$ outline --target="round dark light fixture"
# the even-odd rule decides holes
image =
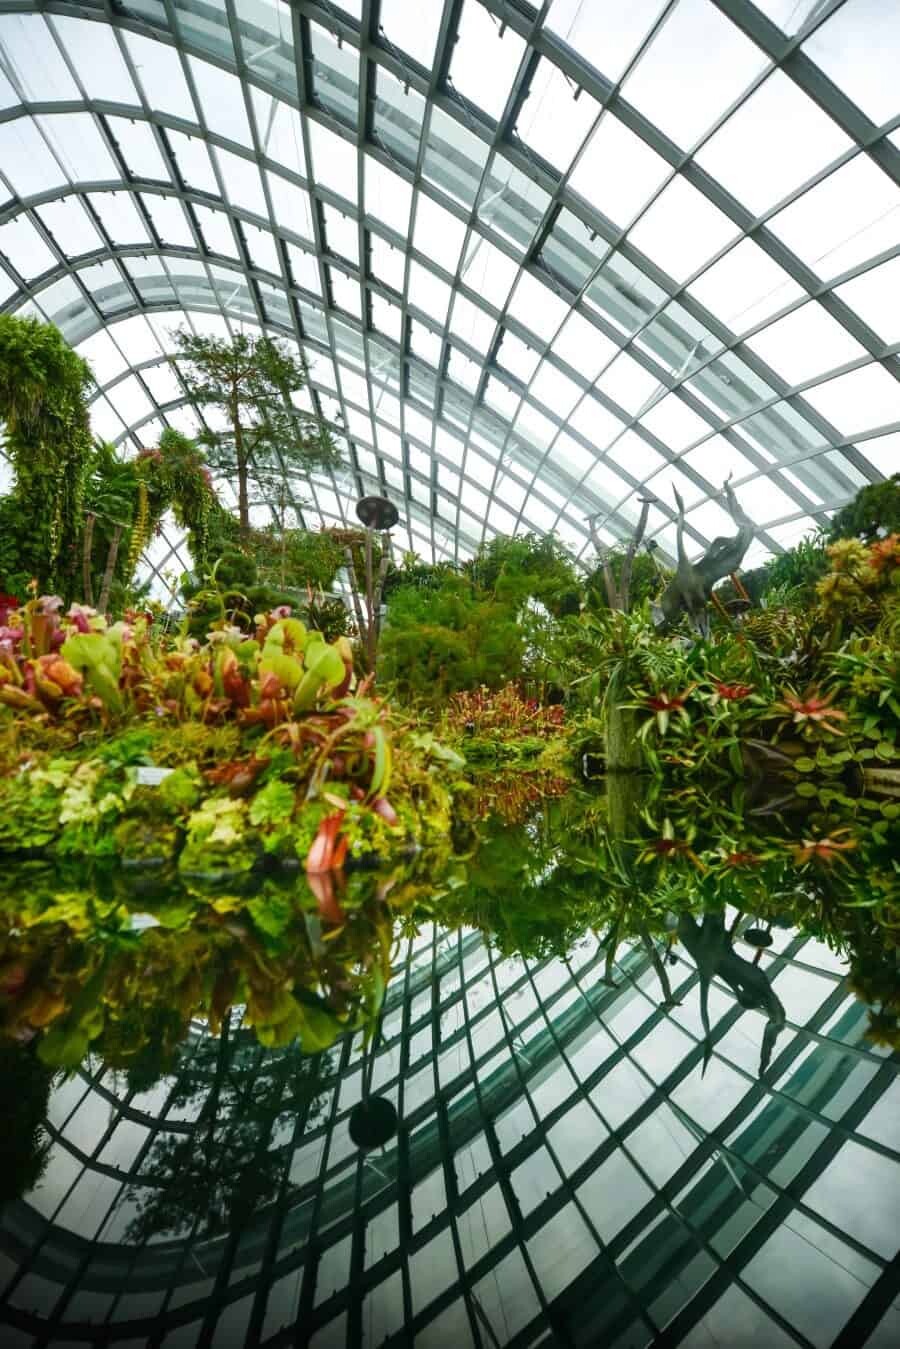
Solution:
[[[356,506],[356,515],[367,528],[382,532],[389,530],[395,526],[399,519],[399,514],[397,509],[391,501],[384,497],[378,496],[368,496],[361,499]]]
[[[770,932],[765,929],[757,927],[752,927],[745,930],[742,935],[745,942],[752,946],[763,948],[773,945],[773,938]]]
[[[398,1113],[392,1102],[384,1097],[373,1096],[355,1106],[350,1114],[349,1125],[350,1138],[357,1148],[365,1152],[384,1145],[398,1133]]]

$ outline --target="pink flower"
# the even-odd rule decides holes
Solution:
[[[40,612],[45,615],[56,615],[62,607],[63,601],[61,597],[53,595],[45,595],[38,598],[38,604],[40,608]]]
[[[73,603],[66,615],[75,625],[79,633],[86,633],[91,632],[90,619],[96,616],[96,609],[76,603]]]

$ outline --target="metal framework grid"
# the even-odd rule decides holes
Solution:
[[[654,0],[613,7],[576,0],[457,0],[413,6],[401,0],[252,0],[0,1],[0,306],[51,317],[93,362],[103,391],[95,403],[95,429],[127,448],[155,436],[166,422],[191,430],[199,423],[166,356],[169,329],[186,317],[208,331],[254,323],[298,342],[317,409],[346,430],[346,470],[292,486],[299,520],[346,523],[357,495],[378,489],[403,507],[399,542],[430,558],[466,556],[494,532],[553,531],[578,559],[589,553],[589,519],[607,545],[631,532],[640,494],[653,496],[649,533],[672,554],[672,485],[685,494],[690,545],[699,550],[728,520],[713,499],[728,471],[761,531],[750,562],[790,544],[865,484],[900,467],[900,375],[896,302],[900,289],[900,138],[895,77],[900,25],[891,7],[860,0]],[[145,559],[156,572],[187,563],[168,529]]]
[[[667,1007],[643,948],[625,953],[614,989],[603,983],[604,952],[585,940],[565,962],[498,959],[473,935],[429,928],[413,941],[390,992],[373,1087],[395,1101],[403,1124],[397,1142],[370,1160],[357,1155],[347,1135],[348,1111],[359,1098],[360,1060],[348,1042],[323,1059],[321,1095],[304,1111],[275,1114],[259,1145],[276,1154],[277,1198],[257,1210],[240,1236],[207,1236],[200,1215],[187,1235],[130,1246],[121,1236],[138,1188],[155,1184],[147,1158],[159,1136],[202,1133],[203,1105],[172,1111],[173,1079],[136,1098],[101,1064],[56,1087],[49,1111],[55,1149],[42,1187],[5,1211],[0,1231],[3,1251],[21,1262],[3,1285],[4,1345],[143,1343],[154,1345],[459,1345],[748,1343],[857,1346],[895,1343],[898,1324],[895,1214],[900,1196],[897,1059],[864,1041],[865,1008],[850,995],[835,958],[816,942],[781,933],[765,964],[788,1013],[787,1027],[763,1080],[756,1073],[763,1022],[715,984],[710,999],[713,1051],[705,1077],[696,971],[683,962]],[[239,1049],[251,1065],[286,1084],[291,1073],[283,1051],[261,1053],[248,1038]]]

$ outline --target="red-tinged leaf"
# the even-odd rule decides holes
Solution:
[[[308,874],[308,882],[318,904],[319,917],[325,922],[332,924],[342,924],[346,921],[346,917],[335,895],[332,877],[328,874]]]
[[[334,866],[335,848],[344,814],[342,810],[322,820],[319,830],[306,858],[306,870],[308,874],[317,874],[330,871]]]

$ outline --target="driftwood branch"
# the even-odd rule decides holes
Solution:
[[[104,615],[107,609],[110,591],[123,528],[122,524],[116,524],[107,555],[106,564],[102,580],[100,596],[98,603],[98,613]]]
[[[611,555],[609,549],[604,548],[597,533],[594,520],[589,520],[589,531],[591,540],[597,552],[610,609],[627,612],[630,606],[630,591],[634,557],[643,538],[649,513],[650,501],[642,498],[643,502],[641,513],[634,533],[628,544],[623,558],[620,582],[617,587],[610,559]]]
[[[351,549],[348,545],[344,550],[345,560],[349,578],[354,610],[361,641],[366,641],[366,629],[361,602],[357,578]]]
[[[630,594],[633,563],[637,550],[643,538],[649,513],[650,501],[643,498],[643,504],[637,527],[631,540],[628,545],[622,567],[619,597],[619,606],[624,612],[628,612],[630,605]]]

